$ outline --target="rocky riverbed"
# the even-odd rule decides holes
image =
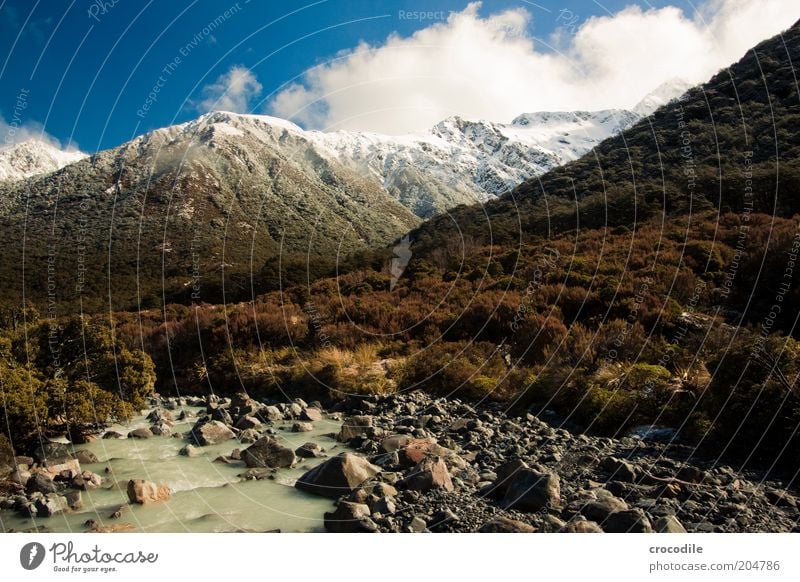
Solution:
[[[798,500],[785,484],[695,458],[689,447],[637,438],[608,439],[576,434],[552,426],[532,415],[509,416],[498,406],[479,406],[417,393],[349,399],[328,406],[298,401],[270,405],[247,398],[160,401],[125,438],[109,430],[102,439],[83,447],[49,444],[31,458],[17,458],[18,468],[3,481],[0,517],[4,530],[39,529],[82,531],[278,531],[393,532],[800,532]],[[152,442],[160,442],[158,459],[145,458],[124,468],[86,456],[99,444],[113,442],[121,453]],[[190,471],[189,467],[213,467],[218,477],[209,481],[208,471]],[[183,481],[174,477],[177,466],[184,465]],[[153,515],[178,515],[178,519],[153,519]],[[102,491],[114,500],[94,498]],[[159,464],[173,467],[172,477]]]

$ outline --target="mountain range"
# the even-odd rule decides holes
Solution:
[[[78,297],[73,280],[76,272],[81,274],[80,290],[94,298],[118,297],[120,307],[193,297],[216,301],[280,285],[276,273],[277,259],[327,274],[355,251],[385,246],[425,220],[458,206],[485,202],[507,193],[523,181],[578,158],[597,144],[636,123],[659,98],[647,98],[637,113],[624,110],[528,113],[504,124],[451,117],[420,134],[390,136],[364,132],[307,131],[290,122],[269,116],[213,111],[192,121],[151,131],[119,146],[88,156],[79,152],[62,152],[45,143],[26,142],[0,152],[0,178],[0,240],[8,250],[4,272],[14,273],[25,264],[25,297],[39,299],[49,280],[58,281],[59,305],[73,306]],[[21,277],[6,277],[0,295],[19,299],[23,294]],[[250,290],[255,276],[261,283]],[[660,96],[671,89],[659,88]]]

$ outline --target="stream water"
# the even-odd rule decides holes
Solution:
[[[46,518],[27,518],[13,511],[0,511],[1,530],[27,530],[35,526],[55,532],[79,532],[88,530],[84,523],[92,519],[104,526],[131,524],[134,532],[191,532],[268,531],[278,529],[287,532],[323,531],[323,512],[333,510],[331,500],[304,493],[294,488],[294,481],[306,471],[326,459],[299,459],[295,468],[278,470],[274,480],[244,481],[238,476],[248,468],[240,460],[226,464],[214,461],[219,455],[229,455],[234,448],[245,449],[248,445],[232,440],[216,445],[197,448],[201,455],[194,457],[181,456],[178,451],[187,444],[184,439],[156,436],[149,439],[102,439],[86,445],[76,446],[76,450],[87,449],[96,454],[100,462],[81,466],[104,477],[103,488],[82,492],[82,509]],[[307,442],[316,442],[332,457],[346,448],[326,434],[338,432],[341,422],[324,419],[314,423],[314,431],[293,434],[290,422],[277,423],[277,439],[285,446],[295,449]],[[169,486],[172,492],[170,499],[164,502],[145,505],[129,505],[126,492],[128,480],[135,478],[144,479]],[[149,426],[145,416],[139,416],[128,425],[108,427],[124,435],[136,428]],[[177,422],[172,430],[182,433],[188,431],[194,422],[193,418],[186,422]],[[123,505],[122,517],[114,519],[109,516]],[[177,417],[179,410],[172,413]]]

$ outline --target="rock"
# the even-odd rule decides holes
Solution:
[[[82,495],[80,490],[76,490],[65,491],[64,496],[70,509],[76,510],[82,508]]]
[[[242,450],[237,448],[232,450],[229,456],[230,460],[238,461],[242,460]]]
[[[80,474],[81,472],[80,462],[76,459],[69,459],[57,464],[50,463],[45,467],[37,469],[38,472],[41,472],[53,479],[60,480],[69,480]]]
[[[264,426],[262,422],[253,416],[243,416],[236,422],[235,427],[240,430],[255,429]]]
[[[190,444],[188,444],[179,450],[179,455],[185,456],[190,458],[199,456],[201,454],[200,450]]]
[[[398,451],[407,445],[411,439],[413,438],[407,435],[399,435],[395,434],[384,438],[381,442],[380,449],[382,453],[392,453]]]
[[[536,531],[534,527],[524,522],[501,516],[498,516],[485,523],[480,527],[479,532],[484,533],[532,533]]]
[[[398,487],[416,491],[428,491],[432,489],[441,489],[445,491],[452,491],[454,488],[448,469],[443,459],[439,458],[426,458],[408,472],[408,474],[398,483]]]
[[[445,509],[435,512],[431,518],[427,523],[427,528],[433,531],[444,529],[448,526],[455,524],[460,520],[454,512],[449,509]]]
[[[313,407],[309,407],[304,409],[303,409],[300,416],[301,420],[313,422],[322,420],[322,413],[320,409]]]
[[[286,411],[286,415],[290,418],[298,418],[301,414],[303,409],[302,405],[296,402],[294,402],[287,406]]]
[[[36,472],[31,475],[26,484],[26,491],[29,493],[38,492],[44,494],[56,493],[57,490],[56,485],[48,475],[44,473]]]
[[[515,459],[507,462],[497,468],[495,480],[490,490],[491,493],[499,497],[503,497],[511,482],[518,472],[524,469],[528,469],[528,465],[523,460]]]
[[[604,533],[600,526],[594,521],[580,519],[569,522],[563,529],[562,531],[566,533]]]
[[[260,437],[261,439],[261,434],[257,430],[253,429],[244,429],[239,435],[239,441],[244,444],[255,443]]]
[[[266,406],[261,410],[260,415],[264,418],[269,421],[279,421],[283,419],[283,413],[275,406]]]
[[[71,428],[68,432],[68,437],[71,443],[75,445],[89,444],[96,441],[97,437],[78,428]]]
[[[390,497],[385,497],[378,500],[373,504],[372,509],[372,514],[380,514],[384,516],[393,515],[396,511],[396,504]]]
[[[168,437],[172,435],[172,426],[168,424],[164,423],[159,423],[151,427],[151,431],[153,435],[162,436]]]
[[[152,423],[155,424],[162,422],[166,422],[173,423],[174,419],[172,415],[169,411],[165,410],[155,409],[147,415],[146,419]]]
[[[12,472],[9,479],[12,483],[15,483],[21,487],[25,488],[28,482],[32,475],[31,472],[20,467]]]
[[[318,458],[324,456],[324,452],[318,443],[308,442],[302,445],[295,450],[296,456],[302,458]]]
[[[581,511],[588,519],[601,523],[605,521],[611,513],[628,510],[628,505],[624,501],[614,496],[609,492],[603,489],[596,491],[597,498],[585,504]]]
[[[313,430],[313,425],[308,422],[295,422],[292,427],[292,432],[309,432]]]
[[[326,531],[337,533],[367,533],[377,531],[377,527],[374,522],[370,519],[370,512],[367,505],[345,501],[340,501],[335,511],[324,513],[324,524]]]
[[[769,503],[777,506],[795,508],[798,506],[798,501],[792,494],[784,490],[772,488],[767,488],[765,491],[765,495]]]
[[[687,531],[680,522],[673,514],[668,516],[659,517],[655,522],[653,528],[658,533],[687,533]]]
[[[610,533],[649,533],[653,531],[649,520],[643,511],[638,508],[615,512],[609,515],[603,526],[604,531]]]
[[[45,497],[38,499],[35,503],[36,512],[38,517],[51,517],[56,514],[64,512],[68,510],[70,505],[66,497],[53,493],[49,493]]]
[[[296,457],[294,451],[281,445],[270,437],[266,436],[261,438],[242,452],[242,459],[248,467],[264,467],[269,468],[290,467],[294,465],[296,461]]]
[[[228,426],[217,420],[210,420],[206,421],[200,420],[191,430],[191,436],[198,445],[203,446],[214,445],[235,438],[235,436]]]
[[[303,491],[318,495],[335,499],[343,495],[349,494],[369,479],[380,473],[380,468],[370,463],[367,459],[351,453],[343,453],[325,461],[307,472],[296,481],[295,487]]]
[[[168,487],[164,485],[158,485],[149,481],[138,479],[133,479],[128,482],[127,489],[127,493],[130,503],[141,504],[145,504],[167,500],[170,496],[170,491]]]
[[[98,456],[91,451],[83,449],[75,452],[74,456],[80,463],[87,464],[91,464],[99,462]]]
[[[83,471],[80,475],[76,476],[71,482],[71,486],[80,490],[90,490],[99,488],[102,484],[102,478],[98,475],[90,471]]]
[[[103,434],[102,439],[120,439],[124,437],[121,433],[114,431],[108,431]]]
[[[372,433],[373,425],[374,420],[372,416],[364,415],[366,416],[351,416],[345,420],[336,439],[341,442],[347,442],[354,438],[364,435],[368,435]]]
[[[501,505],[507,509],[513,508],[522,511],[536,511],[560,507],[560,479],[555,473],[541,473],[529,468],[518,469],[510,480]]]
[[[38,463],[42,465],[60,464],[72,458],[70,451],[67,445],[61,443],[50,441],[45,441],[37,446],[34,450],[32,454],[33,459]]]
[[[140,428],[129,432],[127,437],[131,439],[147,439],[153,437],[154,433],[148,428]]]
[[[427,531],[427,523],[422,517],[418,516],[414,516],[409,524],[409,530],[413,533],[421,533]]]
[[[451,473],[460,469],[464,469],[468,464],[453,451],[437,443],[436,439],[432,438],[416,439],[409,439],[398,451],[400,462],[406,466],[413,466],[419,464],[423,459],[431,457],[438,457],[443,459]]]
[[[629,462],[612,456],[604,459],[602,463],[602,467],[611,473],[611,479],[626,482],[635,482],[637,478],[638,473],[634,465]]]

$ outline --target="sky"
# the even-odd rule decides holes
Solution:
[[[697,84],[738,59],[752,46],[800,20],[800,3],[795,0],[604,1],[566,0],[551,1],[323,0],[0,0],[0,149],[30,137],[46,140],[62,148],[92,152],[115,146],[149,130],[190,120],[212,109],[272,115],[291,120],[308,129],[372,131],[395,134],[422,131],[449,115],[506,123],[524,111],[629,108],[661,84],[677,79]]]

